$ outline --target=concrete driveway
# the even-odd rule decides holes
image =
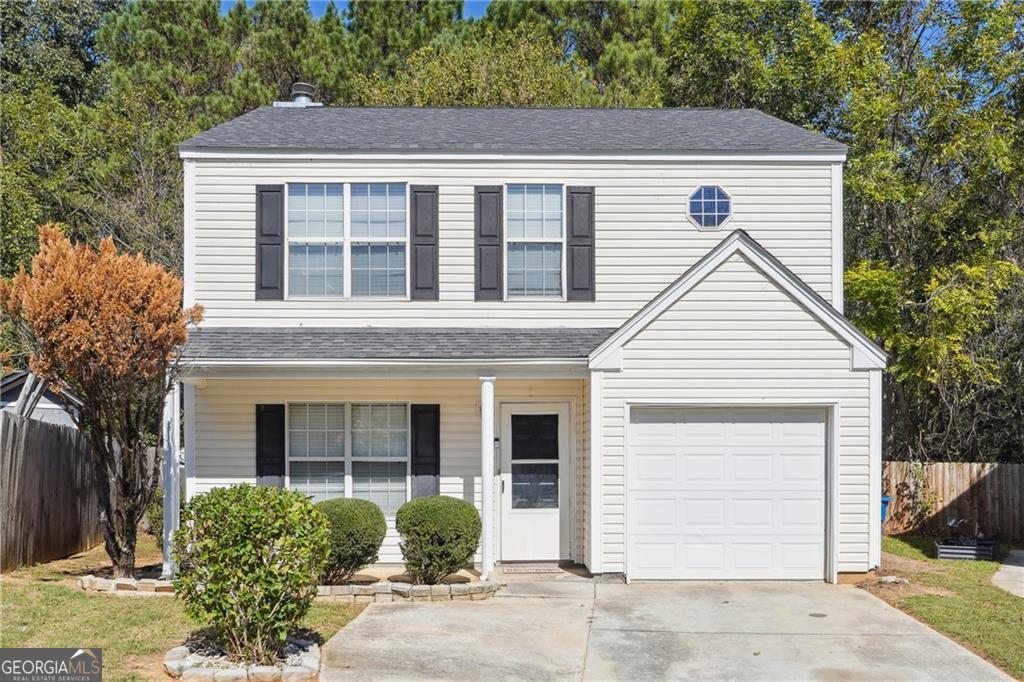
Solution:
[[[1011,679],[970,652],[867,593],[852,587],[805,583],[672,583],[596,584],[582,583],[514,583],[501,597],[484,602],[373,604],[325,645],[322,680],[439,679],[637,680],[684,679],[719,680],[1004,680]]]

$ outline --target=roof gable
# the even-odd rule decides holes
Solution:
[[[480,108],[261,107],[206,131],[180,144],[181,153],[259,151],[265,153],[298,152],[327,153],[395,153],[560,154],[578,156],[601,154],[640,155],[690,154],[827,154],[845,156],[846,146],[818,134],[752,109],[705,109],[671,108],[660,109]]]
[[[883,369],[886,364],[887,354],[765,249],[742,230],[736,230],[728,236],[619,328],[591,353],[589,366],[593,369],[621,369],[623,348],[632,339],[735,254],[741,254],[754,267],[834,334],[851,348],[851,370]]]

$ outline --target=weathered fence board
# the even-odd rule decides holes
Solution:
[[[93,482],[91,457],[88,446],[80,432],[71,427],[38,421],[0,411],[0,561],[0,570],[4,571],[69,555],[93,546],[102,540],[102,529],[99,522],[98,501]]]
[[[885,462],[883,472],[883,494],[893,497],[885,527],[886,532],[893,533],[916,530],[938,533],[949,532],[949,521],[958,522],[954,533],[974,536],[997,536],[1009,540],[1024,540],[1024,464],[998,463],[940,463],[917,465],[907,462]]]

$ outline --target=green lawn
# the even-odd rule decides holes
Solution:
[[[171,597],[141,596],[120,596],[85,592],[75,586],[76,576],[107,563],[101,547],[66,560],[20,570],[0,579],[0,647],[99,647],[103,649],[104,680],[167,679],[162,670],[163,655],[171,648],[182,643],[195,626],[187,620],[178,601]],[[316,602],[303,624],[326,640],[355,616],[362,606],[323,602]],[[140,565],[159,556],[150,538],[140,540]]]
[[[957,640],[994,662],[1015,678],[1024,678],[1024,600],[991,585],[991,578],[1000,565],[996,562],[980,561],[955,561],[934,559],[934,538],[904,537],[883,537],[883,552],[925,562],[935,571],[924,570],[906,575],[912,582],[950,591],[952,595],[911,595],[896,602],[897,606],[935,629]]]

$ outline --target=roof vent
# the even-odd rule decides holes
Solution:
[[[291,91],[291,98],[293,102],[304,104],[312,104],[315,93],[315,87],[309,83],[297,82],[293,84]]]
[[[322,104],[312,101],[316,91],[315,87],[311,84],[303,82],[296,82],[292,85],[290,101],[276,101],[272,104],[276,107],[288,107],[297,108],[322,106]]]

